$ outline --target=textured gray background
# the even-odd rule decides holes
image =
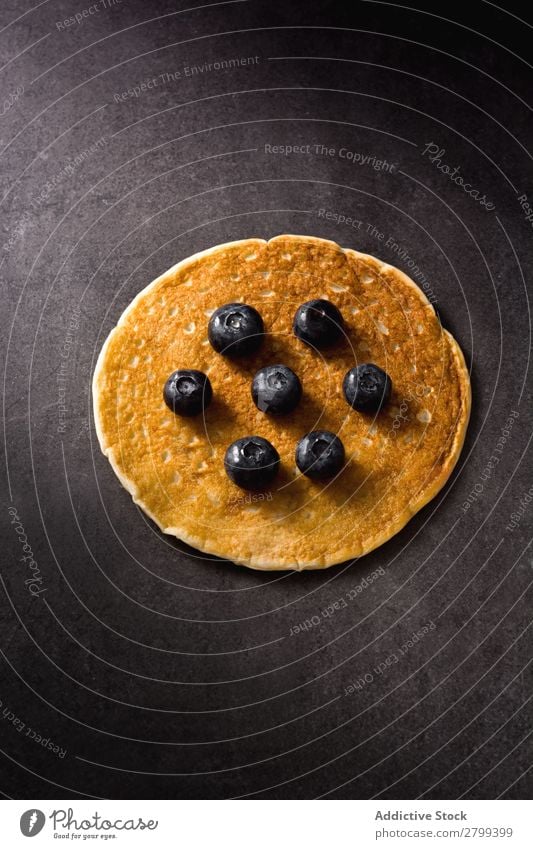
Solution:
[[[530,109],[529,24],[487,2],[473,2],[452,21],[438,18],[440,4],[424,4],[419,11],[388,3],[230,2],[192,8],[188,2],[121,0],[64,29],[57,23],[90,7],[77,2],[3,0],[0,11],[2,73],[0,258],[5,369],[5,552],[2,601],[1,741],[4,795],[19,798],[112,797],[415,798],[526,796],[528,708],[529,609],[531,509],[511,532],[507,525],[533,481],[523,459],[530,435],[530,320],[526,286],[532,263],[531,230],[516,198],[526,192],[533,198]],[[90,378],[101,343],[125,306],[146,283],[180,259],[221,241],[288,232],[322,235],[410,269],[384,243],[390,235],[407,251],[429,280],[444,324],[457,336],[472,368],[474,408],[464,452],[450,484],[400,535],[362,561],[314,574],[260,574],[211,558],[164,537],[135,507],[97,448],[90,408]],[[495,204],[494,212],[481,208],[422,154],[430,141],[445,149],[444,159]],[[24,583],[30,571],[7,508],[16,509],[41,574],[43,592],[33,599]],[[334,156],[266,154],[265,144],[323,144],[336,150]],[[187,76],[184,67],[250,55],[260,57],[254,65]],[[381,566],[385,573],[332,617],[320,613]],[[392,173],[358,165],[338,156],[340,147],[395,164]],[[432,621],[436,627],[395,664],[389,660],[415,631]],[[495,468],[483,473],[512,410],[518,413]],[[320,218],[321,207],[362,220],[360,230]],[[114,96],[155,76],[159,85],[119,102]],[[320,623],[293,637],[291,628],[312,616]],[[66,400],[64,433],[58,432],[60,388]],[[38,744],[33,732],[63,749],[63,757]],[[466,513],[461,506],[475,488],[479,497]],[[365,685],[348,696],[344,689],[366,675]],[[381,242],[367,224],[386,235]]]

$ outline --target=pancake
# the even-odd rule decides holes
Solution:
[[[109,335],[98,358],[93,381],[94,416],[100,446],[126,490],[160,529],[203,551],[259,570],[318,569],[362,556],[386,542],[443,488],[457,461],[465,438],[471,403],[470,377],[459,345],[441,325],[433,307],[419,287],[401,271],[373,257],[319,238],[283,234],[268,241],[255,238],[220,245],[181,261],[138,294]],[[239,301],[255,307],[264,319],[265,335],[260,351],[243,360],[231,360],[215,352],[207,339],[208,318],[219,305]],[[281,457],[279,474],[268,492],[246,493],[229,480],[222,465],[226,448],[237,438],[254,434],[272,442]],[[262,365],[287,364],[301,379],[304,394],[298,407],[287,416],[267,416],[254,406],[250,389],[253,376]],[[315,429],[334,431],[344,442],[347,463],[334,480],[318,482],[301,475],[295,464],[295,446],[302,435]],[[346,335],[330,349],[318,353],[294,336],[291,323],[298,305],[315,298],[327,298],[342,311]],[[342,381],[347,370],[364,361],[377,364],[391,376],[393,389],[389,404],[373,417],[351,409],[343,398]],[[162,389],[169,374],[180,368],[205,371],[213,386],[213,401],[203,415],[187,418],[175,415],[163,402]]]

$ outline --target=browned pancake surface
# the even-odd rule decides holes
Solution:
[[[470,411],[470,383],[463,356],[455,340],[442,327],[422,291],[401,272],[371,257],[313,237],[281,236],[266,242],[258,238],[222,245],[177,264],[138,295],[109,336],[100,355],[93,382],[94,411],[100,445],[133,498],[163,530],[203,550],[259,569],[322,568],[368,552],[388,539],[443,487],[461,451]],[[219,356],[207,342],[207,324],[213,309],[232,301],[246,302],[260,311],[267,331],[261,350],[252,357],[239,362]],[[253,434],[269,439],[281,456],[280,474],[268,494],[249,498],[227,478],[222,464],[225,450],[236,438]],[[301,403],[291,415],[273,418],[258,411],[251,398],[251,380],[259,366],[283,362],[298,374],[305,390]],[[318,428],[337,432],[346,448],[347,466],[333,482],[316,483],[297,473],[294,458],[296,445],[302,434]],[[298,305],[313,298],[328,298],[338,306],[345,320],[346,338],[327,352],[317,353],[293,336],[291,323]],[[376,417],[350,410],[342,395],[342,380],[349,367],[371,361],[387,371],[393,382],[392,402]],[[180,367],[207,372],[215,395],[204,417],[176,417],[164,404],[161,391],[169,374]]]

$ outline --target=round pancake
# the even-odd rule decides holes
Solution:
[[[470,414],[471,396],[469,376],[459,345],[441,325],[425,294],[403,272],[370,256],[315,237],[284,235],[266,241],[256,238],[220,245],[181,261],[137,295],[108,337],[98,359],[93,381],[94,416],[100,445],[124,487],[160,528],[201,550],[256,569],[321,569],[365,554],[388,540],[443,487],[460,455]],[[266,330],[262,348],[247,360],[231,360],[214,352],[207,339],[208,318],[217,307],[236,300],[252,305],[262,314]],[[246,435],[261,435],[274,445],[281,456],[280,473],[268,493],[245,493],[229,480],[223,466],[224,451],[233,440]],[[251,397],[251,381],[259,366],[281,362],[294,370],[303,384],[303,397],[297,409],[287,416],[266,416],[256,408]],[[346,466],[334,481],[317,482],[300,475],[295,464],[295,447],[302,434],[322,428],[340,435],[346,450]],[[292,319],[299,304],[314,298],[328,298],[342,311],[346,336],[332,348],[318,353],[292,335]],[[391,401],[378,415],[369,416],[350,409],[344,399],[341,380],[348,369],[361,362],[374,362],[389,373],[393,386]],[[161,394],[168,375],[180,367],[207,372],[213,388],[213,401],[203,416],[184,418],[170,412]]]

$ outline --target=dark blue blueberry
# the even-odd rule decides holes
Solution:
[[[377,413],[390,399],[392,388],[392,382],[387,373],[373,363],[366,363],[354,367],[347,372],[343,381],[343,391],[347,402],[351,407],[360,412]]]
[[[264,325],[261,316],[256,309],[248,305],[239,303],[230,303],[216,309],[209,321],[208,328],[208,337],[211,345],[217,352],[230,357],[239,357],[252,354],[260,347],[264,332]]]
[[[265,413],[280,414],[291,412],[298,404],[302,393],[301,382],[295,373],[288,367],[282,364],[265,366],[255,374],[252,384],[252,397],[259,410]]]
[[[343,332],[343,318],[337,307],[329,301],[324,299],[317,299],[302,304],[296,312],[293,324],[293,331],[296,336],[308,345],[320,349],[331,345],[338,341]]]
[[[172,373],[165,383],[163,394],[164,400],[167,405],[174,413],[184,416],[193,416],[198,414],[208,407],[212,399],[212,388],[208,377],[202,371],[181,369]]]
[[[340,471],[344,464],[345,454],[343,443],[334,433],[327,431],[313,431],[301,438],[297,446],[295,458],[297,466],[302,473],[310,478],[319,480],[333,477]]]
[[[224,465],[226,472],[232,481],[241,488],[249,490],[260,490],[266,488],[274,479],[278,471],[280,460],[279,454],[270,442],[259,436],[248,436],[239,439],[232,443],[227,449],[224,460]]]

